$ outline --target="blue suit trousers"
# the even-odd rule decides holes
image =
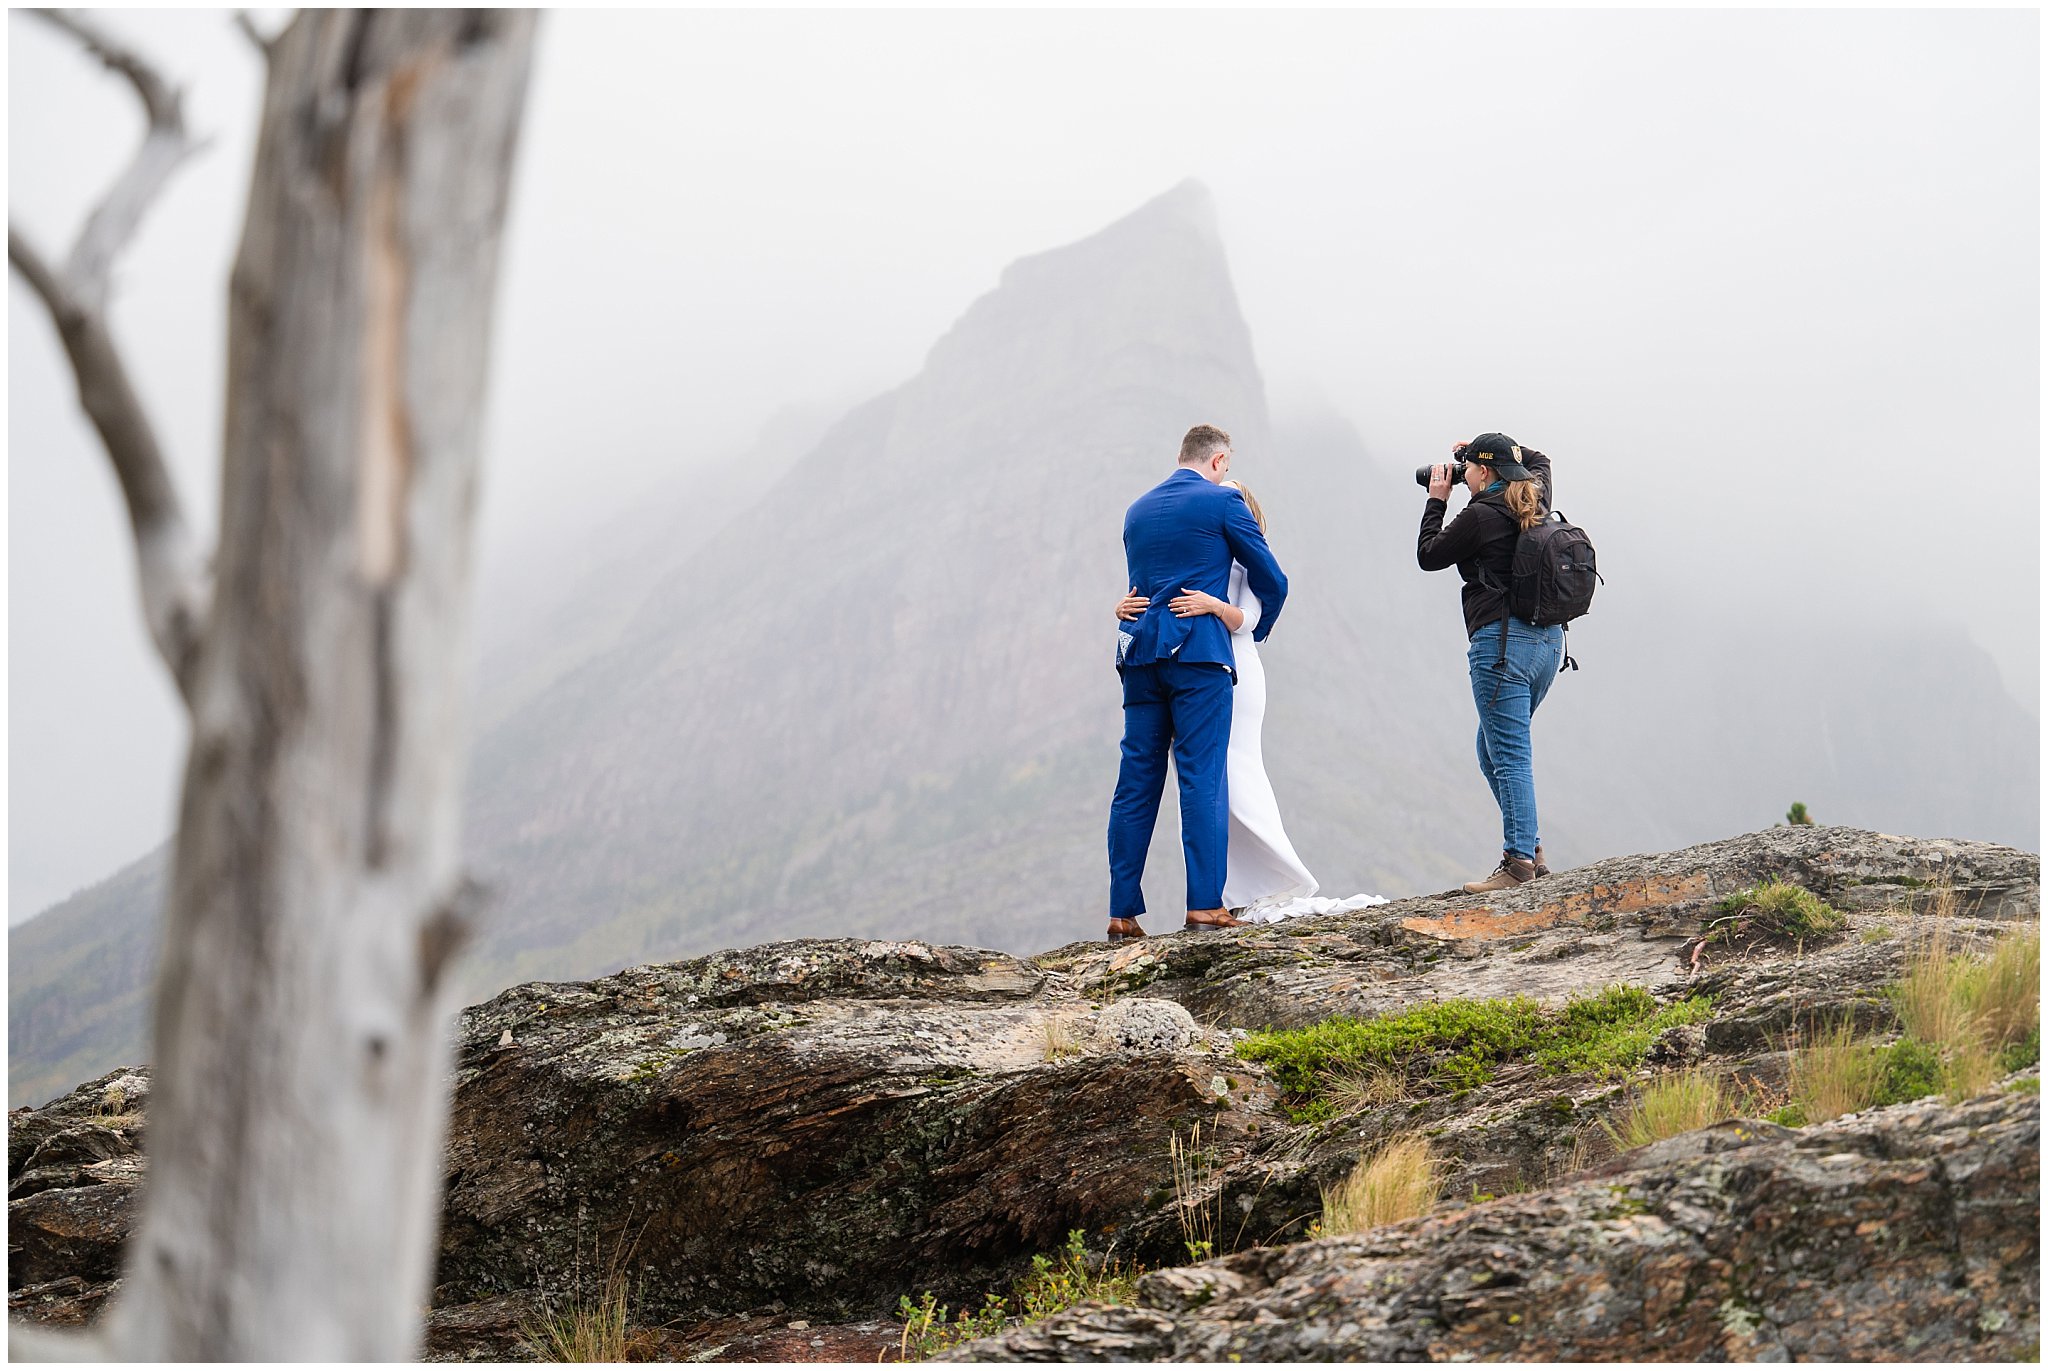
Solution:
[[[1140,884],[1162,797],[1169,753],[1178,774],[1189,911],[1220,908],[1227,863],[1228,797],[1226,763],[1234,682],[1230,669],[1219,664],[1167,661],[1123,668],[1124,726],[1119,776],[1111,807],[1108,840],[1111,881],[1110,917],[1136,919],[1146,911]]]

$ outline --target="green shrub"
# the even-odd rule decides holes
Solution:
[[[900,1297],[898,1312],[904,1323],[898,1358],[906,1362],[927,1360],[963,1342],[999,1333],[1007,1326],[1008,1317],[1005,1300],[992,1294],[985,1297],[983,1307],[978,1311],[963,1310],[949,1321],[948,1307],[937,1303],[933,1294],[927,1290],[917,1303],[907,1295]]]
[[[906,1361],[924,1361],[966,1341],[998,1334],[1013,1323],[1032,1323],[1090,1300],[1124,1305],[1134,1300],[1139,1271],[1112,1259],[1092,1267],[1086,1256],[1084,1230],[1075,1229],[1058,1255],[1034,1255],[1030,1271],[1012,1293],[1021,1314],[1013,1319],[1010,1299],[990,1293],[984,1296],[979,1310],[963,1310],[955,1316],[928,1291],[916,1302],[906,1295],[899,1298],[898,1313],[904,1323],[899,1359]]]
[[[1998,1054],[1997,1065],[2000,1074],[2009,1074],[2038,1064],[2040,1060],[2040,1031],[2037,1023],[2023,1039],[2005,1045]]]
[[[1909,1101],[1942,1092],[1944,1084],[1943,1061],[1938,1051],[1913,1037],[1903,1037],[1880,1051],[1874,1095],[1871,1105],[1885,1105]]]
[[[1037,1255],[1032,1258],[1032,1269],[1016,1290],[1024,1322],[1035,1322],[1089,1300],[1124,1305],[1134,1300],[1139,1272],[1134,1268],[1127,1270],[1120,1261],[1108,1260],[1092,1268],[1086,1257],[1084,1230],[1071,1230],[1065,1247],[1055,1256]]]

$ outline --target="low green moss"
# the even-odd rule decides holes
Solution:
[[[1264,1063],[1294,1101],[1293,1111],[1300,1122],[1318,1102],[1326,1079],[1333,1073],[1358,1073],[1372,1067],[1398,1075],[1407,1085],[1468,1089],[1487,1080],[1497,1062],[1533,1047],[1543,1016],[1535,1000],[1519,996],[1487,1001],[1456,1000],[1437,1002],[1368,1020],[1339,1016],[1296,1029],[1269,1031],[1249,1036],[1236,1049],[1242,1057]]]
[[[1796,1101],[1782,1106],[1767,1113],[1764,1117],[1766,1121],[1793,1128],[1801,1128],[1806,1126],[1807,1120],[1803,1107]]]
[[[1708,1000],[1697,996],[1665,1006],[1640,987],[1615,985],[1548,1012],[1530,997],[1441,1001],[1369,1020],[1339,1016],[1300,1028],[1253,1034],[1237,1046],[1240,1056],[1264,1063],[1287,1094],[1287,1108],[1297,1122],[1320,1122],[1335,1116],[1339,1108],[1329,1097],[1331,1080],[1370,1070],[1392,1074],[1411,1092],[1431,1089],[1465,1091],[1486,1083],[1504,1062],[1530,1059],[1549,1072],[1615,1074],[1640,1066],[1652,1040],[1669,1026],[1703,1021],[1712,1014]]]
[[[1540,1065],[1557,1072],[1593,1072],[1604,1076],[1625,1072],[1642,1063],[1654,1038],[1670,1027],[1704,1022],[1712,1016],[1711,1004],[1698,995],[1663,1006],[1648,991],[1633,985],[1613,985],[1595,995],[1568,1003],[1533,1059]]]

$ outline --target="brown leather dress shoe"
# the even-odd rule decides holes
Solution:
[[[1219,908],[1209,910],[1189,911],[1183,931],[1208,931],[1248,926],[1246,922],[1235,917],[1224,909]]]
[[[1113,918],[1108,922],[1107,939],[1112,945],[1145,938],[1146,934],[1135,919]]]

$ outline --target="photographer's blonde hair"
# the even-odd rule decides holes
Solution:
[[[1517,519],[1522,530],[1532,529],[1545,518],[1540,482],[1532,478],[1525,480],[1507,482],[1502,496],[1504,504]],[[1522,456],[1521,449],[1517,446],[1512,452],[1512,459],[1519,465]]]
[[[1252,492],[1239,481],[1232,479],[1221,483],[1238,491],[1258,524],[1262,534],[1267,533],[1267,525],[1261,506]]]

